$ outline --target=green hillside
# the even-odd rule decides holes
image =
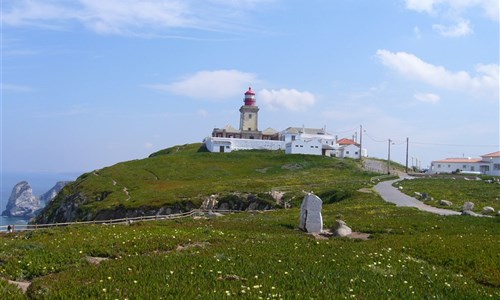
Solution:
[[[330,228],[336,219],[342,218],[354,231],[370,234],[369,240],[330,237],[316,238],[299,230],[299,208],[252,213],[244,212],[216,218],[193,218],[132,223],[128,225],[81,225],[10,234],[0,233],[0,299],[274,299],[500,299],[500,218],[479,218],[463,216],[446,217],[423,212],[410,208],[397,207],[383,201],[374,193],[354,192],[349,199],[324,205],[322,211],[325,228]],[[30,285],[25,295],[7,280],[22,281]]]
[[[149,158],[121,163],[82,175],[73,183],[67,186],[57,197],[36,219],[35,223],[63,222],[73,220],[89,220],[157,213],[161,209],[169,208],[171,212],[184,211],[199,207],[208,196],[217,194],[220,200],[233,203],[250,199],[258,202],[260,207],[276,207],[276,202],[269,194],[273,189],[285,193],[283,201],[295,203],[302,197],[304,191],[313,191],[323,197],[326,202],[337,201],[349,196],[354,191],[365,186],[373,174],[362,171],[356,161],[307,155],[286,155],[280,151],[240,151],[229,153],[210,153],[205,151],[201,144],[177,146],[154,153]]]

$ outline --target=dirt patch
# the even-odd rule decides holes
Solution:
[[[230,274],[228,275],[226,275],[218,277],[217,279],[223,281],[246,281],[247,279],[236,275]]]
[[[94,257],[88,256],[84,259],[86,259],[86,261],[92,264],[98,265],[99,264],[103,261],[108,260],[110,259],[107,257]]]
[[[21,289],[23,293],[27,293],[26,292],[28,288],[31,284],[31,282],[21,281],[14,281],[8,280],[8,283],[11,284],[15,285],[20,289]]]
[[[330,230],[324,230],[323,232],[319,233],[312,233],[310,234],[316,238],[314,239],[323,240],[332,238],[336,238],[339,236],[334,235]],[[357,232],[353,232],[345,237],[352,239],[369,240],[371,235],[369,233]]]
[[[182,244],[177,246],[176,249],[176,251],[183,251],[192,248],[203,248],[210,244],[207,242],[198,242],[194,243],[186,244],[182,245]]]
[[[266,167],[268,168],[256,169],[254,170],[260,173],[266,173],[270,168],[271,167]]]
[[[362,188],[358,190],[358,192],[367,193],[373,193],[373,190],[369,188]]]
[[[295,163],[296,164],[287,164],[282,166],[282,169],[293,170],[298,170],[303,169],[303,166],[299,164]]]

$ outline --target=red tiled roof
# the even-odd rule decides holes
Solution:
[[[354,145],[359,146],[359,144],[354,141],[350,139],[344,138],[341,139],[336,142],[340,145]]]
[[[482,155],[482,157],[500,157],[500,151],[496,151],[498,152],[495,152],[487,154]]]
[[[446,159],[434,161],[434,162],[439,163],[475,163],[480,162],[483,160],[480,158],[446,158]]]

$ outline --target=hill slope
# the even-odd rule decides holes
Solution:
[[[276,206],[277,202],[270,195],[271,190],[285,193],[281,203],[298,201],[303,195],[302,191],[313,191],[321,196],[325,202],[337,201],[349,196],[353,191],[365,186],[372,174],[361,170],[356,161],[305,155],[287,155],[279,151],[241,151],[229,153],[211,153],[203,151],[202,144],[177,146],[154,153],[149,158],[125,162],[81,175],[76,181],[66,187],[35,219],[34,223],[48,223],[81,220],[104,219],[160,214],[166,214],[190,210],[201,206],[204,200],[213,195],[219,200],[215,208],[244,209],[248,208],[267,209]]]
[[[500,299],[500,225],[500,218],[477,218],[465,216],[440,216],[405,207],[398,207],[383,201],[374,193],[354,192],[350,199],[322,206],[324,228],[331,228],[337,218],[342,218],[355,231],[371,234],[368,240],[333,237],[318,239],[297,229],[300,212],[298,208],[276,210],[267,212],[230,214],[219,218],[193,218],[140,222],[124,225],[77,225],[10,234],[0,233],[0,299],[225,299],[233,296],[239,299],[383,299]],[[6,279],[31,283],[25,296]]]

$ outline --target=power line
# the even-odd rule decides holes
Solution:
[[[447,144],[435,143],[417,142],[411,142],[412,144],[429,145],[440,146],[459,147],[490,147],[488,148],[496,147],[500,147],[500,145],[483,145],[465,144]]]

